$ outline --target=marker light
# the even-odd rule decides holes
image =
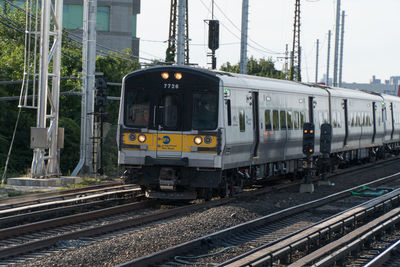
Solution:
[[[312,153],[313,151],[313,149],[309,149],[309,152]]]
[[[196,136],[194,139],[194,143],[198,145],[200,145],[202,142],[202,138],[200,136]]]
[[[178,80],[182,79],[182,74],[180,73],[176,73],[175,72],[174,77]]]
[[[309,130],[304,130],[304,134],[305,132],[307,135],[308,131]]]
[[[311,134],[315,131],[312,130],[310,130],[310,134]]]
[[[169,77],[169,76],[168,72],[163,72],[162,74],[161,72],[161,77],[164,79],[168,79]]]
[[[146,136],[142,134],[141,133],[138,137],[138,141],[142,143],[144,143],[146,140]]]
[[[136,139],[136,135],[132,133],[132,134],[129,135],[130,142],[131,141],[135,141]]]
[[[210,136],[206,136],[204,139],[204,141],[206,144],[210,144],[212,142],[212,138]]]

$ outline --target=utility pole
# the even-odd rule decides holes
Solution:
[[[93,172],[93,147],[94,103],[95,77],[96,40],[96,30],[97,0],[85,0],[83,7],[83,38],[82,61],[82,89],[81,112],[81,134],[80,155],[80,159],[77,165],[71,175],[75,176],[80,172],[83,167],[83,173],[92,174]]]
[[[316,46],[316,63],[315,78],[315,82],[317,85],[318,81],[318,65],[319,61],[318,63],[319,59],[319,39],[317,39]]]
[[[169,34],[168,41],[168,45],[166,53],[166,62],[170,63],[175,61],[175,56],[177,52],[177,35],[178,37],[177,28],[179,15],[178,14],[178,0],[171,0],[170,15]],[[189,19],[188,12],[188,0],[186,0],[186,13],[185,20],[186,18],[185,28],[186,34],[184,39],[185,46],[184,50],[185,56],[185,64],[189,64],[189,28],[188,17]]]
[[[326,85],[329,86],[329,74],[330,60],[330,56],[331,40],[331,30],[329,30],[328,33],[328,44],[327,59],[327,63],[326,80]]]
[[[294,29],[293,34],[293,39],[292,50],[291,59],[290,80],[302,81],[301,80],[301,58],[300,37],[300,0],[296,0],[295,7]]]
[[[62,131],[58,128],[59,108],[60,78],[61,56],[62,30],[62,22],[63,0],[55,1],[54,7],[51,0],[43,0],[41,3],[40,43],[39,75],[37,113],[37,121],[36,128],[31,127],[31,146],[34,150],[31,168],[31,178],[50,177],[58,177],[61,175],[59,165],[59,154],[62,143],[59,139],[59,134],[62,140]],[[49,73],[51,59],[53,62],[52,73]],[[52,50],[49,49],[50,40],[53,40]],[[52,30],[50,20],[53,20],[54,26]],[[50,90],[49,78],[52,80]],[[47,128],[47,120],[49,120],[49,125]],[[47,109],[49,106],[49,113]],[[46,149],[48,153],[46,156]]]
[[[187,0],[179,0],[178,5],[178,24],[177,45],[177,65],[184,65],[185,55],[185,27],[186,23],[185,19],[186,9],[186,4]]]
[[[344,38],[344,34],[345,16],[345,11],[342,11],[342,18],[341,35],[340,52],[340,58],[339,75],[339,87],[343,86],[342,85],[342,79],[343,61],[343,52]]]
[[[337,86],[338,70],[338,62],[339,54],[338,55],[339,48],[339,38],[340,20],[340,8],[341,0],[337,0],[336,17],[335,37],[335,44],[334,63],[333,84],[333,86]]]
[[[247,48],[248,28],[248,18],[249,0],[243,0],[242,5],[242,15],[241,36],[241,41],[240,62],[240,73],[242,74],[246,74],[247,70]]]

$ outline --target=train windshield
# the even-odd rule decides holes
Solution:
[[[181,79],[174,79],[174,69],[164,69],[160,71],[155,70],[151,71],[140,72],[130,77],[125,80],[124,107],[124,122],[125,126],[135,128],[147,128],[153,130],[181,131],[200,130],[213,130],[217,128],[218,116],[218,103],[219,79],[215,77],[199,72],[190,71],[182,73]],[[169,70],[169,75],[162,77],[162,74],[168,72],[165,70]]]
[[[127,102],[125,113],[125,125],[132,127],[147,127],[149,123],[150,105],[150,95],[142,88],[138,88],[135,90],[128,90],[126,96],[126,104]]]

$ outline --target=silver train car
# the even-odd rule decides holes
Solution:
[[[332,127],[331,158],[345,161],[375,158],[386,151],[394,151],[400,142],[400,98],[394,96],[280,80],[186,67],[165,66],[145,69],[133,72],[124,77],[119,116],[118,147],[118,162],[125,171],[126,182],[139,184],[145,190],[148,197],[184,199],[209,198],[215,194],[225,196],[241,186],[246,179],[256,179],[283,174],[301,174],[304,156],[302,149],[303,123],[312,121],[315,126],[315,160],[320,155],[319,148],[320,126],[328,122]]]

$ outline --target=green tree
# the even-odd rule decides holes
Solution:
[[[263,58],[258,60],[253,57],[251,57],[247,62],[247,74],[250,75],[282,79],[284,78],[284,74],[280,71],[275,69],[274,62],[270,59],[265,59]],[[240,71],[240,64],[233,65],[232,66],[230,62],[226,62],[228,63],[223,64],[220,69],[224,71],[235,73],[239,73]]]
[[[24,31],[25,27],[25,12],[7,5],[6,9],[0,8],[0,81],[15,81],[23,79],[25,41]],[[61,150],[61,170],[64,175],[71,172],[79,160],[80,134],[81,96],[64,95],[60,97],[59,126],[65,128],[64,149]],[[32,151],[29,147],[30,135],[30,127],[36,127],[36,110],[22,109],[14,143],[13,150],[8,169],[8,174],[25,174],[30,167],[32,159]],[[82,67],[82,54],[81,45],[70,39],[67,32],[64,32],[62,50],[61,82],[60,87],[61,92],[73,91],[80,92],[81,82],[79,75]],[[138,60],[134,59],[130,51],[124,51],[125,54],[117,53],[97,57],[96,72],[103,72],[107,82],[121,82],[123,76],[140,67]],[[0,106],[0,172],[3,170],[11,140],[14,127],[18,113],[18,101],[1,101]],[[0,97],[20,95],[21,84],[17,85],[0,85]],[[110,101],[107,110],[110,120],[114,125],[117,121],[119,101]],[[109,87],[109,95],[120,96],[120,87]],[[114,135],[110,140],[116,140]],[[109,153],[116,153],[116,145],[115,150]],[[113,165],[117,161],[113,158]]]

